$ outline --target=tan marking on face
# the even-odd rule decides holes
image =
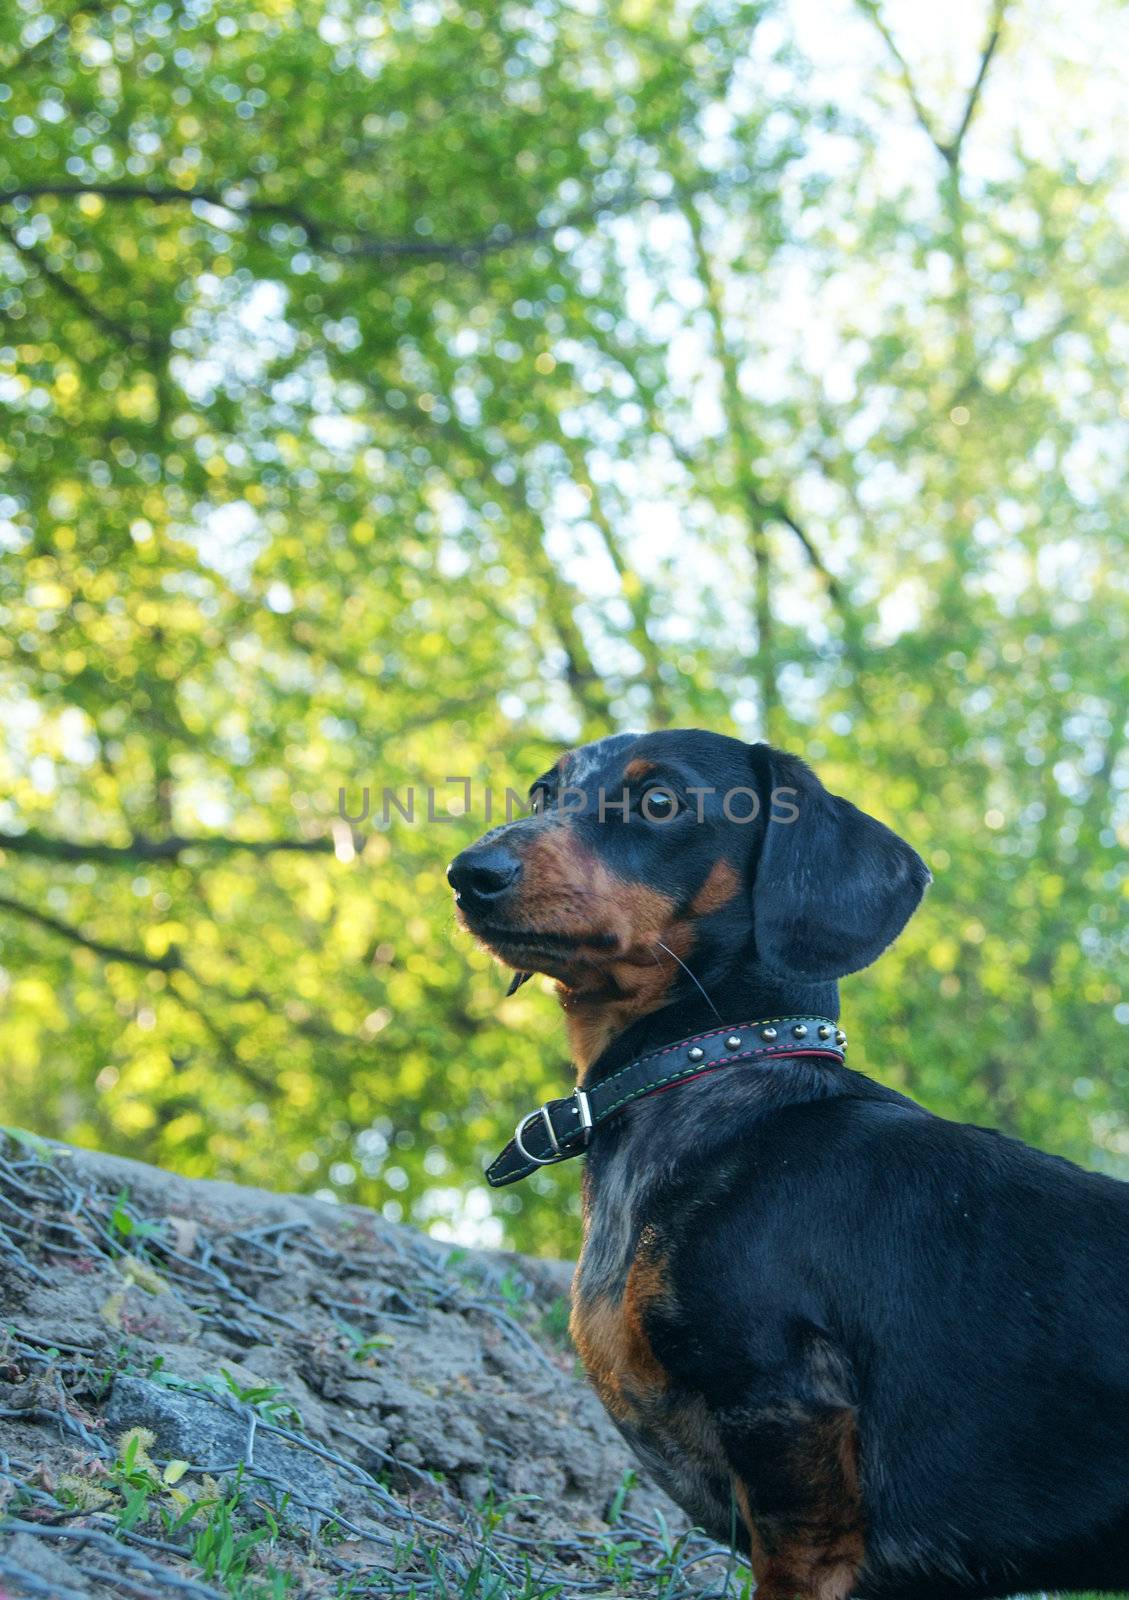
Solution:
[[[670,1377],[653,1351],[645,1324],[649,1309],[670,1299],[665,1258],[657,1252],[653,1235],[645,1230],[628,1273],[621,1302],[605,1295],[590,1301],[575,1298],[569,1328],[585,1369],[606,1409],[620,1422],[635,1417],[666,1391]]]
[[[649,886],[619,878],[580,842],[568,819],[554,820],[519,844],[524,872],[513,916],[516,925],[577,940],[575,949],[525,948],[507,943],[493,952],[515,969],[543,971],[556,979],[573,1058],[581,1075],[628,1025],[664,1005],[695,942],[694,920],[724,905],[740,887],[738,872],[726,862],[717,862],[687,912],[678,916],[675,899]],[[615,942],[605,946],[585,942],[597,935]]]
[[[712,868],[706,880],[695,896],[690,906],[691,913],[696,916],[707,915],[727,904],[736,896],[741,886],[741,878],[736,869],[727,860],[719,859]]]
[[[625,782],[629,783],[642,779],[657,770],[655,763],[642,758],[636,758],[629,762],[624,769],[623,775]]]
[[[523,923],[562,934],[612,933],[617,939],[617,948],[626,948],[635,942],[632,936],[637,926],[641,934],[654,918],[654,906],[647,901],[661,901],[666,908],[672,903],[640,885],[631,885],[615,877],[601,860],[581,844],[569,820],[562,819],[548,823],[518,846],[524,868],[517,912]]]
[[[643,959],[632,957],[594,971],[606,975],[607,981],[588,988],[560,982],[557,995],[565,1015],[565,1025],[572,1058],[581,1076],[628,1025],[662,1007],[682,969],[665,950],[659,950],[653,941],[658,938],[683,961],[693,948],[693,932],[687,923],[681,922],[660,927],[646,946]]]
[[[675,900],[654,889],[616,877],[595,855],[581,845],[567,820],[550,825],[522,846],[523,879],[515,917],[522,925],[577,939],[577,949],[529,955],[524,965],[557,978],[574,1060],[583,1071],[630,1022],[662,1005],[679,969],[676,962],[656,947],[659,939],[683,959],[694,941],[689,927],[675,921]],[[614,946],[599,949],[583,942],[595,934],[614,938]],[[523,952],[507,949],[497,952],[511,964],[521,967]]]

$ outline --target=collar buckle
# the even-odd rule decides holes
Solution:
[[[578,1086],[574,1089],[572,1098],[576,1101],[577,1113],[580,1119],[580,1127],[582,1135],[582,1147],[587,1148],[590,1142],[594,1124],[589,1097],[585,1090]]]
[[[566,1142],[563,1146],[554,1126],[551,1107],[564,1107],[568,1101],[544,1102],[537,1110],[522,1117],[518,1123],[513,1137],[515,1146],[524,1159],[532,1165],[545,1166],[558,1163],[577,1153],[571,1146],[573,1135],[569,1133],[562,1136]],[[588,1094],[577,1086],[570,1098],[574,1103],[572,1112],[579,1120],[578,1134],[581,1138],[580,1148],[587,1148],[590,1142],[594,1121]],[[527,1129],[539,1117],[541,1121],[552,1153],[540,1157],[527,1148],[524,1138]]]

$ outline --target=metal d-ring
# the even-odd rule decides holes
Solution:
[[[520,1119],[514,1134],[514,1144],[525,1160],[537,1166],[553,1164],[565,1158],[556,1135],[546,1103],[541,1105],[538,1112],[530,1113]],[[527,1124],[538,1115],[542,1117],[554,1154],[544,1158],[536,1156],[527,1149],[523,1141],[522,1134]]]

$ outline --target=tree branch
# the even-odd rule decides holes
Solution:
[[[771,560],[763,512],[755,498],[750,498],[750,547],[754,571],[754,614],[757,638],[757,663],[761,685],[761,703],[764,737],[770,741],[774,738],[780,707],[780,692],[777,674],[771,587]]]
[[[917,91],[908,63],[882,16],[876,0],[857,0],[859,7],[871,20],[880,34],[896,66],[898,74],[918,122],[938,152],[944,155],[944,143],[938,135]]]
[[[220,1051],[227,1069],[248,1082],[268,1100],[278,1095],[278,1077],[258,1070],[254,1064],[244,1060],[238,1055],[233,1041],[218,1024],[207,1005],[199,1004],[184,992],[178,977],[186,977],[201,988],[208,989],[192,972],[186,970],[170,979],[168,991],[179,1006],[195,1017]]]
[[[612,720],[609,690],[595,664],[575,612],[584,597],[563,574],[545,549],[545,527],[531,496],[525,472],[511,461],[512,476],[499,474],[499,462],[458,418],[455,407],[449,404],[445,420],[424,413],[417,403],[407,407],[406,415],[420,432],[435,434],[454,443],[487,474],[492,490],[513,506],[517,524],[528,531],[528,539],[516,538],[510,548],[519,553],[522,567],[539,587],[542,611],[565,657],[565,680],[587,725],[606,731]],[[374,374],[365,377],[366,388],[382,406],[388,407],[387,394]],[[397,384],[414,401],[418,398],[402,377]],[[460,492],[466,493],[466,485],[459,485]]]
[[[20,834],[0,832],[0,849],[59,862],[92,862],[129,865],[177,861],[185,851],[199,849],[216,851],[227,854],[243,851],[259,856],[277,852],[330,853],[335,848],[330,838],[260,840],[246,841],[219,835],[192,836],[170,835],[156,840],[139,834],[127,845],[115,845],[92,841],[78,841],[53,837],[32,829]]]
[[[559,443],[570,465],[574,479],[588,497],[588,517],[600,534],[620,583],[622,595],[631,617],[630,642],[641,657],[656,722],[659,727],[670,720],[669,693],[663,678],[663,651],[650,634],[649,627],[652,594],[649,587],[630,566],[621,543],[604,506],[600,491],[590,472],[584,451],[580,444],[561,433]]]
[[[1126,737],[1129,733],[1129,691],[1113,696],[1110,711],[1111,732],[1107,741],[1100,766],[1091,776],[1089,793],[1081,808],[1086,819],[1086,834],[1096,835],[1104,823],[1107,812],[1111,810],[1115,793],[1112,787],[1113,775],[1126,745]]]
[[[811,566],[823,581],[829,598],[839,612],[846,609],[846,600],[841,584],[823,561],[810,536],[782,502],[775,502],[762,505],[766,516],[783,524],[794,534],[801,545]]]
[[[957,129],[948,140],[939,134],[919,95],[907,61],[881,14],[877,0],[857,0],[858,6],[873,23],[880,34],[894,63],[917,120],[938,153],[950,168],[955,168],[958,163],[963,142],[975,114],[991,62],[1002,36],[1004,18],[1009,0],[993,0],[986,37],[973,83],[969,91]]]
[[[957,161],[966,134],[974,116],[991,62],[1002,36],[1003,24],[1008,0],[994,0],[993,8],[990,16],[988,34],[982,50],[977,74],[970,90],[958,128],[949,145],[952,160]]]
[[[713,354],[721,373],[722,409],[731,440],[734,474],[745,510],[749,535],[749,548],[753,569],[753,612],[756,631],[756,651],[751,667],[759,682],[763,736],[770,741],[775,738],[780,699],[773,629],[771,560],[766,531],[765,506],[754,463],[759,449],[750,424],[745,398],[741,390],[738,365],[727,338],[722,293],[706,241],[703,216],[693,197],[684,196],[684,208],[711,332]]]
[[[15,231],[6,224],[0,222],[0,233],[17,253],[29,261],[37,273],[54,288],[58,294],[74,305],[98,329],[126,348],[140,346],[155,354],[164,354],[166,347],[163,342],[147,330],[133,328],[107,315],[74,284],[55,268],[49,265],[42,253],[33,247],[21,244]]]
[[[294,202],[250,198],[231,192],[243,181],[236,179],[225,186],[183,188],[171,185],[59,181],[32,182],[0,191],[0,205],[41,198],[76,198],[89,193],[113,204],[145,201],[154,204],[206,204],[240,217],[272,217],[302,228],[309,244],[323,253],[349,259],[447,261],[468,266],[513,247],[547,241],[559,230],[587,226],[606,216],[627,214],[646,204],[664,211],[682,204],[677,194],[651,195],[630,184],[603,199],[594,200],[554,220],[519,228],[499,222],[484,235],[470,241],[385,237],[337,220],[315,218]],[[714,192],[734,186],[734,180],[723,174],[709,175],[694,188],[694,195]]]
[[[607,214],[623,214],[647,202],[660,206],[672,204],[669,197],[652,197],[631,186],[604,200],[596,201],[553,221],[516,228],[500,223],[478,239],[467,241],[383,237],[336,221],[316,219],[292,202],[246,199],[226,189],[87,182],[43,182],[23,185],[0,192],[0,205],[46,197],[73,198],[89,193],[112,203],[146,201],[155,204],[206,204],[239,216],[275,217],[302,228],[311,246],[325,253],[349,258],[439,260],[472,263],[515,246],[545,241],[560,229],[588,224]]]
[[[182,965],[179,953],[173,946],[162,957],[150,957],[139,951],[124,948],[87,937],[77,928],[24,903],[5,896],[0,896],[0,910],[6,910],[80,946],[109,961],[117,961],[146,970],[168,973],[179,970]]]

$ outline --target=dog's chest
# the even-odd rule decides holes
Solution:
[[[714,1418],[702,1397],[669,1370],[656,1346],[655,1330],[679,1315],[668,1251],[661,1234],[651,1225],[637,1226],[628,1194],[613,1181],[601,1186],[598,1198],[590,1198],[584,1247],[574,1283],[571,1333],[587,1373],[607,1411],[649,1471],[694,1520],[722,1539],[729,1536],[733,1505],[732,1482]]]

